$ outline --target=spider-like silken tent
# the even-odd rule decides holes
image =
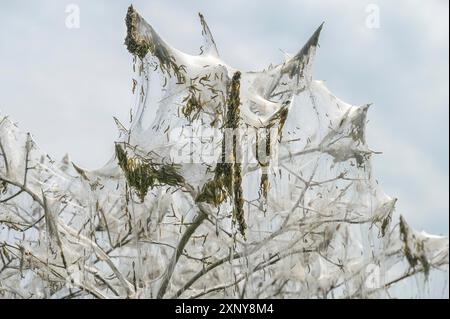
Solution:
[[[284,63],[256,72],[239,71],[221,60],[213,37],[202,15],[200,19],[204,43],[196,56],[186,54],[168,45],[131,6],[126,16],[127,35],[125,43],[133,58],[132,92],[135,97],[130,123],[125,125],[116,120],[120,136],[115,141],[115,153],[105,166],[97,170],[86,170],[71,162],[68,156],[57,162],[39,148],[29,133],[22,132],[7,115],[0,117],[0,298],[395,298],[397,284],[412,280],[418,291],[434,272],[448,272],[448,238],[431,235],[411,229],[404,218],[394,214],[396,199],[385,194],[372,174],[371,157],[374,153],[366,144],[365,127],[369,105],[356,106],[343,102],[332,94],[323,83],[312,79],[312,67],[322,24],[296,55],[286,55]]]

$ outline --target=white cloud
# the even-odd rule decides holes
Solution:
[[[381,126],[369,125],[368,132],[369,145],[378,150],[382,149],[383,155],[376,155],[374,159],[374,172],[383,188],[390,196],[399,198],[397,205],[397,212],[404,215],[415,228],[431,232],[448,233],[449,191],[448,174],[437,167],[432,155],[425,153],[413,144],[396,137],[396,132],[390,132]]]

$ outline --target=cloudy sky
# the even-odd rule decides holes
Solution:
[[[368,137],[370,148],[384,153],[374,158],[375,174],[387,193],[400,199],[396,211],[405,215],[413,226],[420,230],[448,235],[449,189],[449,140],[449,91],[448,0],[363,1],[359,0],[323,1],[312,0],[188,1],[145,0],[131,2],[170,44],[188,53],[198,53],[201,39],[197,12],[202,12],[210,25],[222,56],[230,65],[245,70],[261,69],[273,62],[281,62],[283,51],[296,52],[321,22],[325,21],[315,64],[315,78],[326,81],[327,86],[340,98],[352,104],[375,103],[369,114]],[[130,1],[47,1],[0,0],[0,111],[11,116],[23,129],[32,132],[39,145],[56,159],[68,152],[75,163],[88,168],[98,168],[112,155],[116,131],[112,115],[126,122],[131,102],[131,57],[123,44],[125,33],[124,17]],[[66,28],[66,7],[74,3],[80,10],[80,28]],[[366,23],[379,10],[379,27]]]

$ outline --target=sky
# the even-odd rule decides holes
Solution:
[[[244,70],[257,70],[282,61],[284,52],[296,53],[317,27],[325,21],[314,66],[314,78],[325,82],[331,91],[342,100],[355,105],[374,103],[369,112],[368,141],[370,148],[384,153],[373,158],[374,173],[387,194],[399,198],[397,212],[404,215],[414,228],[432,233],[448,235],[449,215],[449,90],[449,21],[447,0],[400,0],[396,1],[336,0],[221,1],[179,0],[108,1],[104,0],[51,1],[0,0],[0,113],[9,115],[23,130],[30,131],[41,148],[57,159],[69,153],[72,160],[80,166],[90,169],[101,167],[113,155],[113,142],[117,136],[113,115],[126,123],[133,100],[131,90],[132,58],[123,45],[126,31],[124,19],[130,1],[164,39],[176,48],[191,54],[199,53],[201,30],[197,12],[203,13],[213,33],[221,56],[229,65]],[[72,3],[79,8],[79,28],[68,28],[66,7]]]

